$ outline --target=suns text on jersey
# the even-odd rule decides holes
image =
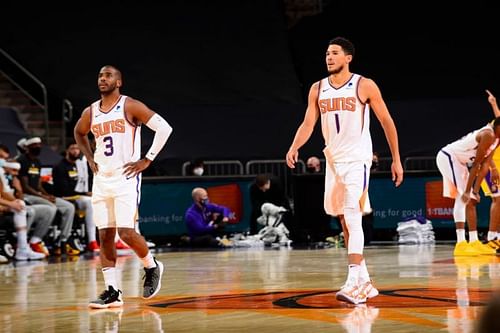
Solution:
[[[101,136],[110,134],[111,133],[125,133],[125,123],[124,119],[118,119],[114,120],[111,120],[96,124],[92,125],[91,130],[96,139]]]
[[[332,98],[320,99],[318,103],[319,105],[320,112],[323,113],[334,111],[349,111],[354,112],[356,107],[356,97],[338,97],[336,98]]]

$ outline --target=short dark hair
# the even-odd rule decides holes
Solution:
[[[270,177],[268,175],[264,174],[261,174],[256,176],[255,182],[258,187],[262,187],[263,186],[269,181],[270,181]]]
[[[116,66],[112,65],[105,65],[101,68],[110,68],[114,70],[117,74],[119,79],[121,80],[122,78],[122,74],[121,72]]]
[[[347,39],[343,37],[335,37],[329,41],[329,45],[340,45],[344,52],[345,53],[354,57],[355,52],[355,48],[352,42]]]
[[[10,154],[9,148],[4,144],[0,143],[0,150],[2,150],[7,153]]]
[[[67,151],[70,147],[71,146],[77,144],[75,140],[74,139],[71,139],[71,141],[70,139],[66,145],[65,151],[66,149]]]

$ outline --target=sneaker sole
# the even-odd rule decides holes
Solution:
[[[160,272],[158,285],[154,293],[147,297],[142,296],[143,299],[150,299],[154,297],[159,291],[161,288],[161,281],[163,273],[164,268],[163,264],[159,261],[156,261],[159,268],[160,268]]]
[[[123,306],[123,301],[116,301],[114,302],[109,304],[105,304],[89,303],[88,307],[90,308],[97,309],[117,308]]]
[[[351,303],[357,305],[357,304],[366,303],[366,298],[362,300],[356,301],[350,297],[342,293],[337,293],[336,295],[336,299],[340,301],[343,301]]]

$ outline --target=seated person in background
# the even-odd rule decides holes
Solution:
[[[190,243],[194,246],[201,247],[220,247],[229,246],[230,242],[225,238],[221,238],[224,226],[228,221],[231,213],[229,208],[209,202],[208,193],[204,188],[194,188],[192,191],[193,204],[188,208],[185,215],[185,219],[190,239]]]
[[[312,156],[308,158],[306,164],[306,169],[308,173],[318,173],[322,172],[321,167],[321,163],[319,158],[315,156]]]
[[[24,195],[20,181],[18,177],[20,164],[10,159],[10,152],[7,146],[0,144],[0,165],[3,158],[3,168],[0,168],[0,182],[3,188],[3,195],[11,201],[18,200],[22,202],[24,206],[23,211],[14,213],[14,215],[26,214],[26,228],[30,234],[30,228],[34,225],[29,243],[32,250],[36,252],[41,253],[45,256],[50,255],[42,240],[47,233],[52,222],[56,214],[56,207],[45,205],[26,205],[24,199]]]
[[[79,208],[85,211],[85,218],[88,241],[87,249],[92,252],[99,251],[99,246],[96,240],[96,227],[93,220],[93,212],[91,202],[91,194],[88,189],[88,184],[84,184],[89,182],[83,178],[84,170],[79,170],[87,164],[77,163],[80,159],[81,152],[78,146],[75,142],[71,142],[66,146],[65,157],[52,170],[54,189],[54,195],[76,203]]]
[[[24,194],[25,201],[30,204],[36,204],[55,205],[61,216],[61,233],[53,252],[57,255],[64,253],[71,255],[78,255],[80,251],[72,247],[67,241],[71,234],[75,210],[74,205],[70,202],[50,194],[43,188],[41,180],[41,162],[39,157],[41,150],[41,140],[38,136],[26,140],[27,153],[21,155],[17,160],[21,165],[19,176]]]
[[[271,203],[277,206],[284,207],[290,213],[290,205],[283,188],[280,185],[279,181],[266,174],[257,175],[257,176],[254,182],[250,187],[251,212],[250,229],[250,234],[252,235],[256,234],[259,230],[257,219],[261,214],[261,208],[264,203]]]
[[[204,173],[204,163],[202,159],[194,159],[190,164],[188,170],[188,175],[191,176],[202,176]]]
[[[9,193],[4,192],[3,182],[0,180],[0,205],[10,208],[9,211],[13,213],[13,219],[17,241],[15,257],[16,260],[38,260],[46,257],[43,253],[34,252],[30,247],[27,240],[28,232],[26,207],[24,201],[17,199]],[[3,168],[3,166],[6,162],[2,159],[3,162],[0,162],[0,168]]]

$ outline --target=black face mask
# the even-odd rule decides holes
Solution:
[[[315,173],[316,171],[317,170],[313,167],[307,167],[306,169],[308,173]]]
[[[379,163],[377,162],[372,162],[371,169],[374,170],[372,169],[377,169],[379,165]]]
[[[208,199],[201,199],[199,203],[200,203],[201,206],[205,207],[209,201]]]
[[[75,161],[79,159],[79,156],[68,155],[68,158],[69,160],[74,162]]]
[[[39,156],[41,152],[41,147],[32,147],[30,148],[29,149],[29,153],[34,156]]]

